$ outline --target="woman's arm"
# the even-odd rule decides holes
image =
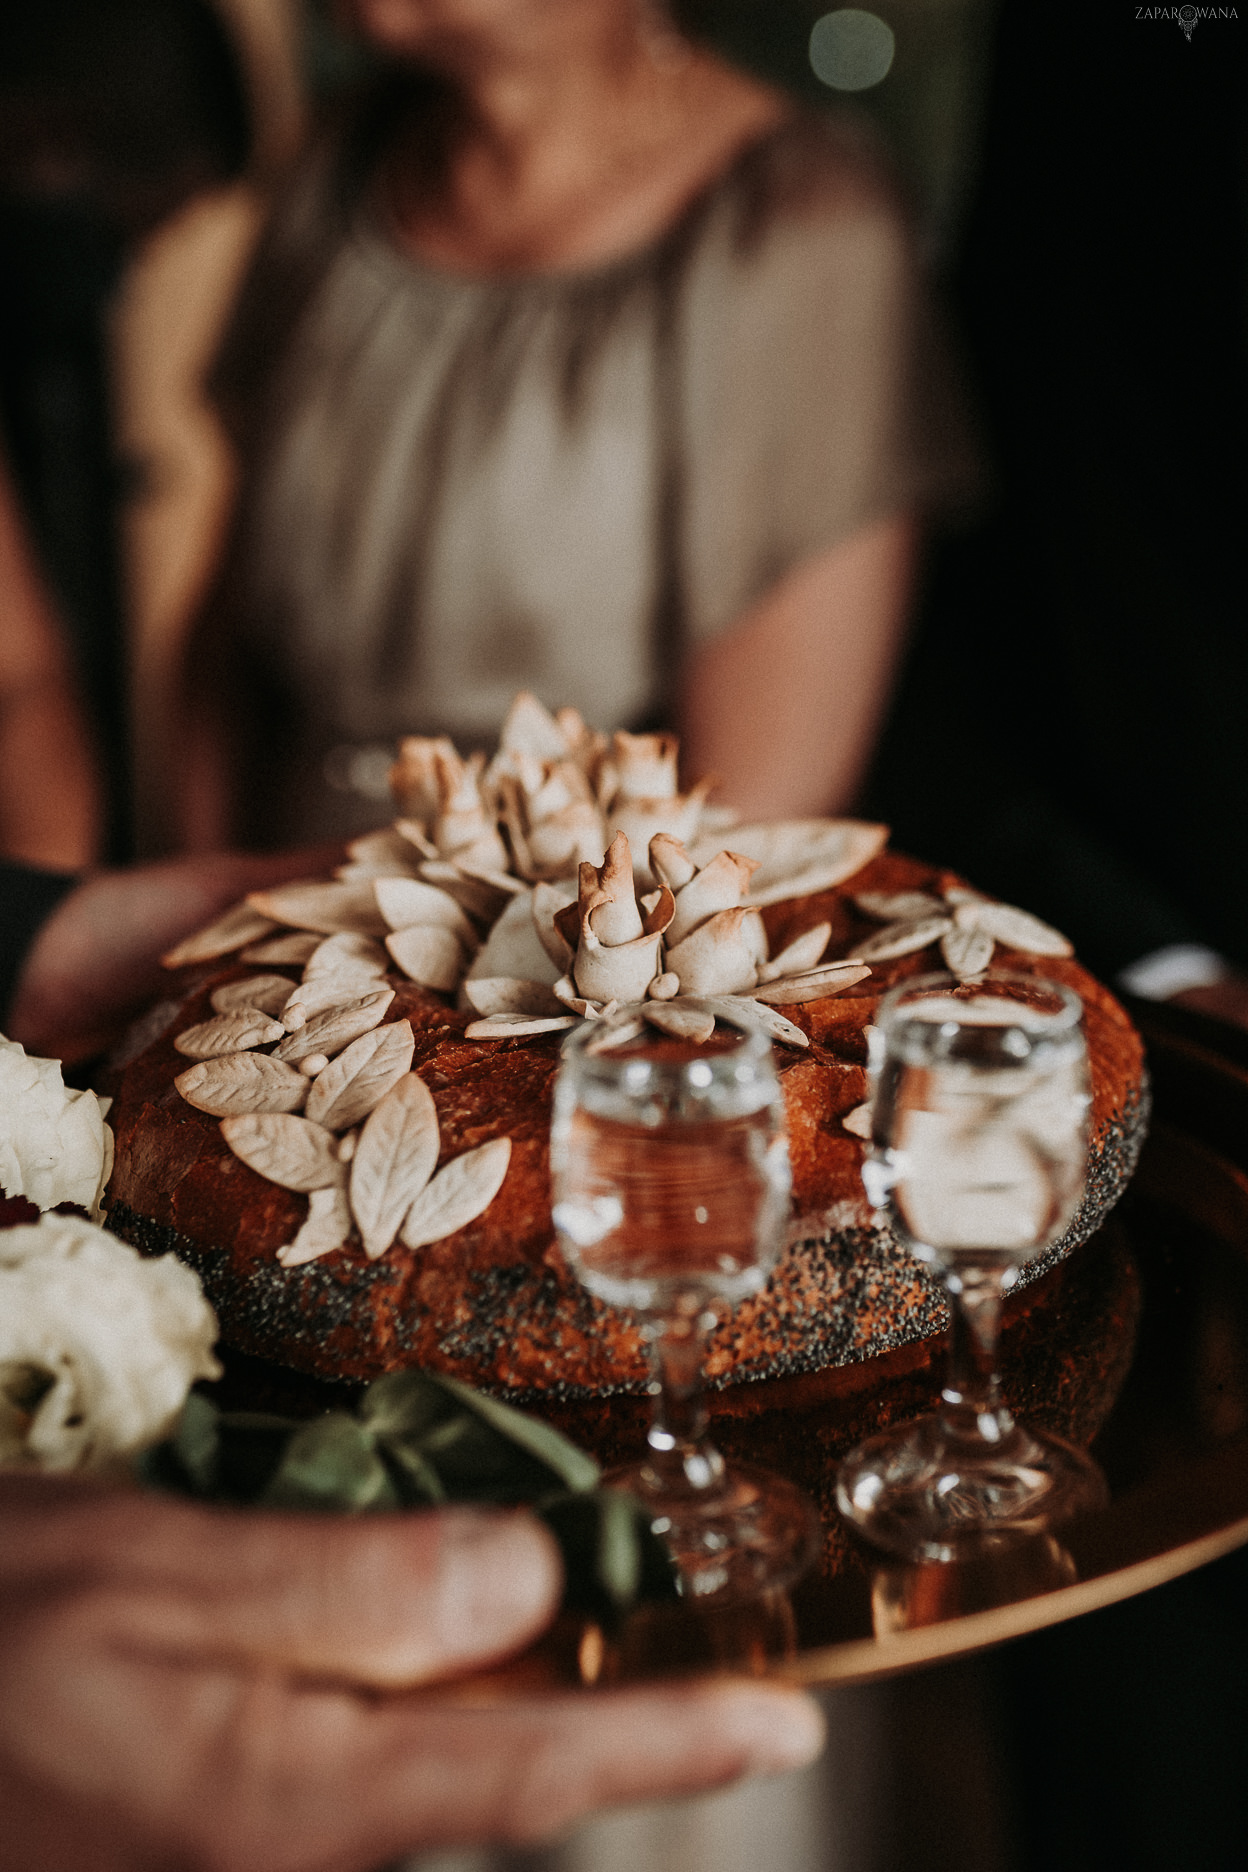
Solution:
[[[0,854],[33,865],[65,870],[78,870],[98,856],[101,816],[99,777],[63,634],[33,557],[7,471],[0,462]]]
[[[869,759],[901,646],[913,582],[917,527],[905,514],[874,523],[791,571],[726,633],[692,653],[683,676],[681,704],[682,756],[689,776],[715,772],[721,779],[721,798],[751,819],[845,811],[851,805]]]

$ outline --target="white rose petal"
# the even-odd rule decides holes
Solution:
[[[95,1094],[64,1087],[59,1062],[28,1056],[21,1045],[0,1036],[0,1184],[9,1196],[24,1196],[44,1211],[71,1202],[98,1216],[100,1199],[111,1170],[113,1138]]]
[[[55,1471],[104,1466],[156,1442],[172,1429],[194,1379],[218,1376],[221,1370],[211,1352],[218,1326],[194,1273],[170,1256],[149,1260],[95,1225],[73,1217],[45,1216],[36,1224],[0,1231],[0,1466],[25,1465]]]

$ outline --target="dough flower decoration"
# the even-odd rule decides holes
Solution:
[[[552,713],[529,691],[519,691],[514,697],[500,732],[499,747],[487,770],[485,781],[487,790],[496,798],[502,776],[517,773],[522,760],[553,764],[571,761],[583,771],[596,791],[598,776],[607,745],[607,736],[589,727],[577,709],[565,706]]]
[[[575,879],[581,863],[601,864],[606,849],[618,831],[625,831],[634,854],[646,854],[651,837],[661,830],[690,841],[704,825],[713,778],[704,779],[683,795],[678,788],[678,738],[669,734],[615,732],[610,741],[587,728],[577,711],[566,709],[552,717],[532,695],[523,694],[515,701],[503,729],[499,752],[489,770],[486,783],[495,789],[518,873],[529,882]],[[646,889],[655,884],[642,858],[637,881]]]
[[[390,772],[391,788],[401,813],[394,829],[426,860],[444,860],[475,869],[507,870],[508,852],[496,824],[497,814],[484,786],[485,756],[479,753],[463,759],[448,738],[406,737],[400,745],[399,756]]]
[[[848,821],[794,821],[740,828],[741,851],[721,852],[715,834],[726,818],[708,807],[709,780],[681,795],[673,736],[594,733],[573,708],[551,714],[530,694],[515,698],[493,761],[461,757],[448,737],[407,737],[390,775],[400,816],[389,826],[353,839],[336,874],[257,891],[166,954],[167,967],[193,967],[235,957],[254,971],[217,984],[210,1013],[174,1038],[189,1063],[175,1081],[184,1100],[219,1119],[228,1147],[265,1178],[308,1197],[307,1217],[278,1256],[290,1268],[356,1242],[375,1257],[399,1238],[416,1248],[464,1228],[495,1198],[507,1170],[505,1138],[435,1167],[441,1148],[427,1093],[411,1069],[415,1043],[410,1023],[392,1018],[395,972],[471,1011],[467,1038],[522,1037],[598,1020],[604,1044],[618,1044],[644,1020],[673,1033],[710,1032],[716,1019],[762,1025],[776,1038],[805,1047],[806,1035],[778,1008],[846,987],[869,971],[860,960],[821,965],[827,924],[770,958],[759,906],[841,882],[879,850],[887,829]]]
[[[0,1231],[0,1465],[59,1471],[108,1467],[166,1436],[178,1418],[193,1381],[221,1375],[213,1350],[218,1324],[194,1273],[170,1255],[149,1260],[93,1223],[71,1217],[46,1215],[34,1224]]]
[[[634,854],[647,854],[655,837],[662,834],[688,844],[699,836],[709,794],[715,783],[713,775],[700,780],[688,793],[680,794],[677,776],[678,738],[667,734],[634,735],[621,731],[613,736],[610,757],[604,769],[603,794],[607,840],[624,833]],[[639,883],[648,888],[658,881],[643,858],[635,860]]]
[[[607,1010],[642,1001],[661,972],[662,939],[675,914],[675,898],[666,886],[638,897],[628,838],[620,831],[613,840],[600,867],[586,862],[580,866],[577,900],[555,913],[554,926],[567,945],[570,958],[569,971],[556,982],[553,993],[562,1004],[581,1017],[601,1018]]]
[[[676,741],[672,736],[617,733],[609,743],[570,708],[550,714],[533,696],[520,694],[509,712],[500,747],[487,769],[478,755],[464,761],[447,737],[407,737],[391,772],[400,815],[390,826],[353,839],[336,874],[253,894],[165,955],[169,967],[197,965],[237,952],[247,961],[282,967],[307,964],[323,938],[341,938],[336,951],[318,954],[317,972],[377,972],[378,943],[407,977],[440,993],[454,993],[465,976],[535,982],[548,990],[567,969],[566,946],[554,930],[553,914],[575,895],[580,864],[602,865],[609,840],[623,830],[635,855],[661,834],[689,845],[699,866],[718,854],[718,836],[733,817],[706,805],[709,780],[679,794]],[[750,895],[754,907],[827,888],[858,870],[884,843],[887,828],[852,821],[812,820],[733,828],[734,848],[759,860]],[[517,1011],[553,1016],[548,994],[528,997]],[[658,882],[643,860],[636,881],[645,892]],[[487,1010],[474,989],[468,1004],[486,1014]]]
[[[760,911],[743,901],[756,861],[725,850],[699,868],[679,839],[661,832],[649,842],[650,869],[660,882],[653,891],[638,893],[628,838],[617,833],[602,866],[581,865],[576,902],[559,905],[555,887],[538,887],[526,904],[518,902],[496,928],[462,987],[463,1000],[483,1017],[467,1027],[468,1038],[501,1038],[554,1030],[584,1018],[604,1023],[602,1045],[622,1045],[646,1023],[673,1035],[705,1040],[719,1020],[764,1027],[773,1037],[802,1048],[808,1044],[805,1033],[777,1009],[838,992],[869,975],[869,966],[856,960],[819,964],[831,933],[829,923],[817,924],[772,959]]]
[[[606,742],[604,736],[589,729],[577,710],[565,707],[553,715],[529,692],[517,694],[501,730],[499,749],[486,773],[486,784],[507,834],[516,872],[526,881],[575,877],[580,861],[600,862],[605,843],[598,788]]]
[[[952,886],[939,895],[922,892],[887,893],[862,892],[851,899],[862,913],[886,925],[854,950],[854,957],[866,962],[891,960],[939,943],[944,966],[959,979],[970,979],[989,968],[997,943],[1027,954],[1060,957],[1073,955],[1073,945],[1059,932],[1022,908],[991,900],[966,887]]]
[[[1032,955],[1063,957],[1073,955],[1073,946],[1062,934],[1020,907],[989,899],[966,887],[949,886],[940,894],[918,891],[891,893],[870,891],[853,894],[852,901],[862,913],[885,926],[854,949],[854,957],[866,962],[890,961],[938,943],[945,967],[960,980],[973,980],[991,965],[998,944]],[[872,1137],[872,1109],[868,1100],[846,1112],[840,1120],[844,1131],[865,1141]]]
[[[540,761],[529,755],[517,756],[514,771],[500,775],[499,790],[502,814],[519,874],[528,881],[574,876],[581,861],[597,862],[603,850],[603,819],[588,775],[574,760]]]
[[[406,736],[400,741],[396,758],[389,771],[389,786],[399,814],[420,829],[422,838],[426,838],[440,807],[440,794],[436,762],[438,754],[453,757],[457,754],[453,742],[447,735],[436,737]]]
[[[98,1218],[102,1193],[112,1170],[113,1134],[105,1119],[109,1101],[99,1099],[94,1093],[65,1087],[59,1061],[29,1056],[20,1044],[0,1036],[0,1188],[11,1197],[24,1197],[44,1211],[69,1203]]]

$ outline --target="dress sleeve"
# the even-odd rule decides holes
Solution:
[[[681,355],[680,522],[685,630],[694,642],[718,635],[791,568],[891,513],[960,503],[974,491],[975,470],[968,428],[923,290],[906,220],[891,190],[869,159],[824,126],[807,126],[770,148],[708,230],[684,284],[678,343]]]

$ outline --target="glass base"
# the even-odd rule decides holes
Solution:
[[[682,1596],[704,1602],[749,1599],[764,1591],[786,1588],[810,1567],[821,1549],[822,1525],[813,1503],[801,1490],[778,1475],[744,1464],[726,1463],[715,1481],[703,1489],[671,1488],[645,1461],[614,1471],[604,1478],[606,1485],[628,1490],[651,1511],[653,1527],[668,1549],[678,1569]]]
[[[999,1444],[958,1435],[938,1413],[879,1434],[855,1448],[843,1461],[838,1475],[837,1502],[841,1513],[869,1543],[908,1560],[952,1561],[996,1542],[1004,1532],[1054,1525],[1105,1503],[1108,1493],[1099,1467],[1085,1452],[1057,1437],[1015,1424]]]

